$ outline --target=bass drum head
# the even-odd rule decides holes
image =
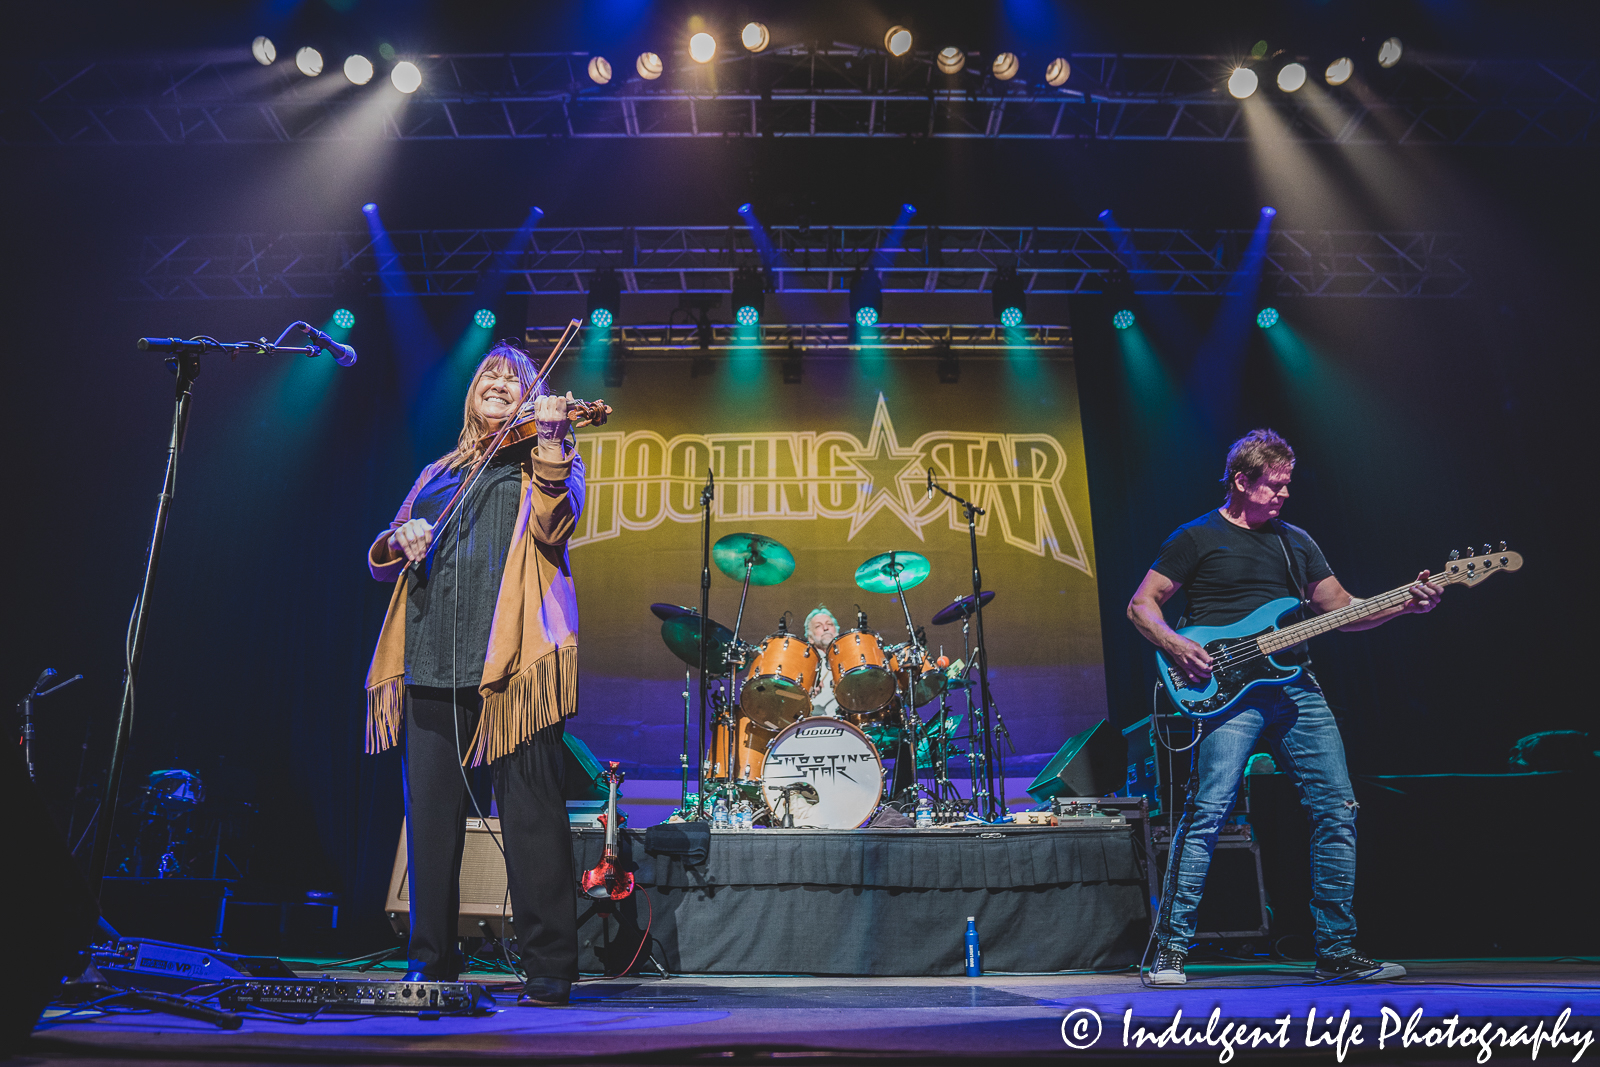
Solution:
[[[782,826],[785,814],[792,814],[794,827],[852,829],[867,823],[879,805],[883,790],[883,765],[875,747],[857,727],[838,719],[818,716],[802,720],[781,731],[768,748],[762,772],[764,796],[772,812],[772,826]],[[798,786],[809,786],[816,794],[790,788]]]

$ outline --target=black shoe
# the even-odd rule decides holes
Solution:
[[[1376,961],[1353,952],[1343,956],[1317,960],[1314,971],[1316,977],[1326,979],[1340,978],[1358,981],[1370,981],[1391,979],[1406,976],[1407,970],[1399,964]]]
[[[530,977],[526,981],[517,1002],[518,1006],[534,1006],[547,1007],[564,1006],[569,1004],[572,983],[566,979]]]
[[[1156,986],[1170,986],[1186,984],[1185,964],[1186,954],[1176,950],[1162,948],[1158,950],[1156,960],[1149,973],[1149,984]]]

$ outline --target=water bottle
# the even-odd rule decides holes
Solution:
[[[730,827],[730,813],[726,798],[718,797],[713,808],[713,828],[726,829]]]
[[[739,816],[739,829],[745,831],[749,831],[754,828],[753,823],[755,812],[753,805],[747,801],[741,804],[741,810]]]
[[[934,825],[933,808],[930,799],[925,795],[921,795],[918,799],[915,810],[914,820],[916,828],[930,828]]]
[[[965,938],[965,961],[966,973],[968,977],[977,977],[982,975],[981,953],[978,934],[975,924],[975,917],[968,917]]]

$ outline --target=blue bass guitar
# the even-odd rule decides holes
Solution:
[[[1303,667],[1279,664],[1272,657],[1314,636],[1329,632],[1408,601],[1412,582],[1371,598],[1353,601],[1350,605],[1285,627],[1279,624],[1301,604],[1293,596],[1269,601],[1244,618],[1226,626],[1187,626],[1175,632],[1201,645],[1213,660],[1213,676],[1203,685],[1196,685],[1158,650],[1156,655],[1159,681],[1180,712],[1190,717],[1207,718],[1225,713],[1249,690],[1260,685],[1283,685],[1301,676]],[[1429,578],[1432,583],[1475,585],[1497,571],[1517,571],[1524,563],[1520,554],[1507,551],[1502,541],[1499,551],[1491,553],[1487,544],[1481,557],[1469,554],[1464,560],[1454,551],[1444,569]]]

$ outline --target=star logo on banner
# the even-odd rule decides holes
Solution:
[[[880,391],[868,441],[861,451],[841,454],[863,474],[861,502],[852,518],[848,539],[852,539],[880,509],[887,508],[922,540],[921,524],[914,514],[915,506],[908,496],[906,485],[922,475],[921,454],[917,449],[900,448],[884,396]]]

